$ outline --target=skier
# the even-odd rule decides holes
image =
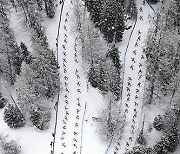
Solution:
[[[138,36],[137,42],[138,41],[140,41],[141,36]]]
[[[138,103],[136,102],[134,102],[135,106],[138,106]]]
[[[134,50],[133,53],[134,54],[136,55],[136,50]]]
[[[136,89],[136,93],[140,92],[139,91],[139,89]]]
[[[141,11],[139,12],[143,12],[143,10],[141,6],[139,10]]]
[[[67,39],[65,37],[64,42],[67,43]]]
[[[130,77],[128,77],[128,80],[131,81],[133,79]]]
[[[80,82],[78,80],[77,85],[80,86]]]
[[[139,82],[138,84],[139,88],[141,86],[141,82]]]
[[[131,64],[130,69],[134,70],[133,64],[132,66]]]
[[[138,73],[138,74],[142,73],[142,72],[141,68]]]
[[[63,52],[63,53],[66,58],[66,52]]]
[[[138,44],[136,41],[135,46],[135,47],[139,45]]]
[[[143,16],[140,16],[140,20],[143,21]]]
[[[131,86],[131,83],[129,82],[127,82],[128,86]]]
[[[142,67],[142,63],[139,63],[139,67]]]
[[[66,67],[66,65],[67,64],[63,63],[63,67]]]
[[[133,138],[131,137],[129,137],[129,139],[131,142]]]
[[[80,76],[78,74],[76,75],[77,79],[80,79]]]
[[[142,54],[141,59],[144,59],[144,56]]]
[[[128,113],[128,109],[125,109],[124,113]]]
[[[64,73],[67,73],[67,71],[68,70],[64,69]]]
[[[63,49],[66,50],[66,45],[62,45]]]
[[[131,58],[132,62],[135,63],[135,58]]]

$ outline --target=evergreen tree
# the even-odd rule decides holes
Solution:
[[[7,108],[4,110],[4,122],[8,124],[7,125],[11,128],[20,128],[24,126],[25,126],[26,123],[24,118],[19,109],[18,108],[13,106],[14,105],[8,104]]]
[[[124,31],[125,26],[124,17],[124,2],[121,0],[102,0],[104,1],[98,0],[84,0],[87,7],[87,9],[90,13],[91,20],[93,21],[96,27],[98,27],[104,36],[104,37],[108,43],[116,42],[120,42],[122,39]]]
[[[100,16],[100,23],[99,27],[101,32],[103,33],[105,38],[108,43],[117,42],[123,41],[122,40],[122,39],[125,27],[124,16],[124,3],[120,1],[116,0],[104,0],[102,4],[102,6]]]
[[[134,19],[134,21],[137,17],[138,12],[137,14],[137,8],[135,0],[128,0],[126,1],[125,2],[125,6],[126,14],[131,18],[129,19]]]
[[[105,98],[106,98],[104,106],[105,106],[103,110],[100,113],[97,119],[97,130],[100,136],[101,140],[106,141],[107,141],[113,137],[113,139],[117,139],[118,136],[119,138],[121,134],[122,136],[124,125],[125,125],[123,117],[119,107],[114,96],[111,92],[108,92]]]
[[[174,1],[162,1],[161,6],[160,12],[158,14],[154,24],[154,29],[149,31],[149,38],[147,42],[147,47],[145,51],[145,52],[147,59],[147,78],[149,82],[149,87],[147,91],[149,92],[148,101],[150,104],[152,101],[153,95],[155,91],[159,86],[161,94],[165,95],[173,93],[174,86],[175,88],[176,86],[176,80],[178,79],[179,65],[180,55],[178,51],[179,47],[179,43],[178,29],[176,25],[172,23],[174,23],[176,19],[174,18],[174,14],[176,14],[175,7],[176,6]]]
[[[46,13],[49,18],[54,18],[55,12],[55,8],[54,4],[55,0],[44,0],[45,5]]]
[[[13,33],[9,25],[9,20],[7,16],[8,12],[8,4],[4,1],[0,1],[0,21],[1,25],[0,30],[1,41],[0,46],[1,46],[0,53],[1,64],[0,65],[0,71],[10,82],[12,84],[15,82],[16,74],[20,75],[21,65],[21,55],[20,50],[14,39]]]
[[[24,61],[28,64],[30,64],[32,61],[32,56],[31,56],[29,51],[28,50],[26,45],[22,42],[21,42],[20,46],[22,54],[22,61]]]

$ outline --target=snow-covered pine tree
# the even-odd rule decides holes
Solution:
[[[46,13],[49,18],[54,18],[55,12],[55,3],[54,5],[55,1],[56,0],[44,0]]]
[[[25,25],[27,27],[32,28],[36,28],[35,25],[37,23],[41,24],[41,23],[44,19],[44,12],[39,9],[39,2],[38,4],[37,0],[16,0],[17,2],[17,7],[18,5],[17,9],[19,10],[20,21],[22,22],[23,26]]]
[[[121,42],[122,40],[123,35],[125,27],[124,14],[124,3],[123,1],[115,0],[103,0],[101,8],[100,17],[99,26],[100,30],[104,35],[104,37],[108,43],[117,42]]]
[[[28,64],[32,62],[32,56],[31,56],[29,51],[28,50],[26,45],[22,42],[21,41],[20,47],[22,55],[22,61],[24,61]]]
[[[131,19],[135,20],[137,17],[137,8],[135,0],[127,0],[123,3],[125,3],[125,7],[126,13],[130,18]]]
[[[43,36],[45,34],[40,34],[36,32],[32,31],[31,33],[32,43],[32,47],[34,51],[34,56],[32,62],[29,66],[31,70],[36,74],[32,75],[34,76],[34,79],[31,86],[32,87],[34,91],[36,91],[39,96],[49,98],[54,96],[59,92],[60,88],[59,72],[58,71],[59,67],[54,54],[52,50],[50,50],[47,41],[45,44],[45,38],[43,41],[42,37],[38,37],[41,36]]]
[[[147,59],[147,78],[149,82],[148,97],[148,102],[151,103],[152,101],[153,95],[158,87],[159,87],[161,91],[160,95],[161,94],[165,95],[173,93],[173,87],[176,87],[175,84],[178,77],[179,68],[180,60],[180,55],[178,51],[180,38],[178,34],[178,29],[175,23],[176,19],[174,16],[177,14],[175,7],[176,6],[174,1],[162,1],[161,6],[160,12],[158,14],[154,24],[154,29],[149,31],[149,37],[147,43],[147,47],[145,51],[145,52]]]
[[[30,86],[32,86],[34,82],[36,73],[32,71],[28,64],[24,63],[23,63],[22,67],[22,71],[21,76],[18,77],[16,83],[18,100],[17,102],[20,109],[22,113],[25,118],[28,125],[32,123],[36,128],[43,130],[49,128],[49,122],[51,117],[51,113],[49,100],[43,98],[38,95],[37,91],[34,91],[34,88]],[[37,117],[36,116],[37,113],[39,116],[39,118]],[[35,119],[33,118],[36,117]],[[36,120],[38,121],[33,121]]]
[[[119,138],[122,134],[123,133],[123,129],[125,125],[124,119],[118,104],[115,97],[114,96],[111,92],[108,92],[105,98],[105,102],[104,106],[105,106],[103,110],[102,110],[97,118],[97,131],[100,136],[100,139],[106,142],[110,139],[115,139]]]
[[[11,104],[8,104],[4,111],[4,122],[8,124],[7,125],[11,128],[19,128],[24,127],[26,123],[24,118],[19,109],[15,106]]]
[[[9,25],[8,12],[8,3],[5,1],[1,0],[0,3],[0,21],[1,25],[0,30],[0,47],[1,45],[0,52],[0,56],[1,62],[0,67],[0,71],[11,84],[14,84],[16,76],[16,74],[20,74],[21,64],[22,63],[21,59],[21,55],[20,50],[18,46],[15,41],[15,37],[14,39],[13,33]]]

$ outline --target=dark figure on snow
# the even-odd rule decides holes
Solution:
[[[130,69],[134,70],[133,64],[132,66],[131,64]]]
[[[64,73],[67,73],[67,71],[68,70],[64,69]]]
[[[125,109],[124,113],[128,113],[128,109]]]
[[[127,80],[132,81],[132,78],[130,77],[127,78],[129,79]]]
[[[143,21],[143,16],[140,16],[140,20]]]
[[[78,80],[77,85],[78,86],[80,86],[80,82]]]
[[[128,86],[131,86],[131,83],[129,82],[127,82]]]
[[[139,88],[141,86],[141,82],[139,82],[138,84]]]
[[[142,54],[141,59],[144,59],[144,56]]]
[[[67,26],[64,25],[63,29],[64,27],[64,30],[68,31],[67,30]]]
[[[138,41],[140,41],[141,37],[142,36],[138,36],[137,42]]]
[[[131,58],[132,62],[135,63],[135,58]]]
[[[139,10],[141,11],[139,12],[143,12],[143,10],[141,6]]]
[[[139,63],[139,67],[142,67],[142,65],[143,64]]]
[[[142,72],[141,68],[138,73],[138,74],[142,73]]]
[[[131,137],[129,137],[129,139],[131,142],[133,138]]]
[[[66,52],[63,52],[63,53],[66,58]]]
[[[143,76],[141,75],[139,75],[138,80]]]
[[[67,64],[63,63],[63,67],[66,67],[66,65]]]
[[[138,106],[138,103],[136,102],[134,102],[135,106]]]
[[[139,46],[138,45],[137,41],[135,44],[135,47]]]
[[[66,50],[66,45],[62,45],[63,49]]]
[[[134,50],[133,53],[134,54],[136,55],[136,50]]]

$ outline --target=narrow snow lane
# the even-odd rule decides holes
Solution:
[[[55,150],[54,154],[70,154],[68,153],[76,154],[80,153],[81,147],[82,142],[81,141],[82,123],[84,112],[86,102],[86,98],[87,92],[85,78],[84,78],[79,60],[79,56],[77,52],[77,44],[76,39],[72,33],[71,29],[72,19],[72,15],[71,11],[73,6],[72,2],[70,0],[66,0],[64,4],[63,14],[62,15],[61,26],[59,34],[58,47],[58,53],[60,69],[62,88],[60,96],[57,129],[56,133]]]
[[[125,60],[123,91],[122,96],[122,105],[121,103],[123,113],[127,123],[126,124],[122,138],[120,137],[116,142],[114,148],[113,147],[109,153],[110,154],[118,154],[116,153],[122,154],[131,149],[135,144],[141,118],[141,116],[142,104],[145,80],[146,73],[145,56],[143,52],[143,49],[145,45],[145,41],[147,36],[149,24],[148,18],[150,13],[152,13],[152,10],[148,9],[149,6],[144,4],[143,2],[137,1],[138,14],[136,26],[133,33],[132,37],[129,43]]]

